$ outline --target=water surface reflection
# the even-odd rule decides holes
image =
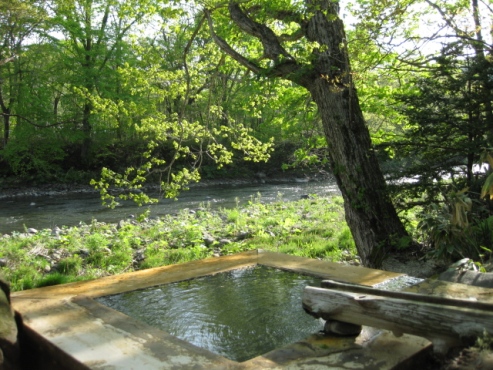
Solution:
[[[96,299],[101,303],[169,333],[193,344],[236,361],[242,362],[280,347],[303,339],[321,330],[323,326],[321,321],[310,316],[303,311],[301,301],[302,290],[308,285],[319,286],[322,279],[262,266],[240,269],[204,277]]]

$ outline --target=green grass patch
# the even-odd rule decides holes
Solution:
[[[92,279],[120,273],[201,259],[217,254],[226,255],[254,249],[262,249],[299,256],[334,261],[348,260],[348,256],[357,256],[353,240],[344,219],[342,197],[310,199],[291,202],[280,201],[270,204],[263,204],[260,197],[253,197],[246,206],[229,209],[212,210],[208,207],[202,207],[194,213],[184,211],[175,216],[168,215],[149,221],[116,225],[95,222],[70,228],[63,227],[59,237],[52,236],[50,230],[43,230],[35,235],[16,233],[0,238],[0,256],[6,263],[0,270],[11,283],[12,291],[82,280]]]
[[[37,287],[42,287],[55,285],[68,283],[74,281],[74,278],[72,276],[68,276],[63,273],[55,272],[56,273],[51,273],[44,276],[37,281],[36,286]]]

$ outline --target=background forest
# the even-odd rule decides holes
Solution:
[[[0,0],[0,108],[2,117],[0,151],[0,184],[89,183],[104,189],[108,185],[138,187],[147,179],[162,181],[171,197],[189,182],[205,178],[250,176],[261,170],[274,172],[302,166],[314,170],[326,168],[328,149],[317,107],[308,91],[287,80],[275,79],[248,70],[217,48],[201,10],[220,6],[213,1],[188,2],[143,0]],[[493,192],[493,181],[488,175],[493,143],[492,73],[492,5],[490,0],[401,0],[397,1],[351,0],[341,3],[341,17],[345,24],[352,77],[380,165],[390,185],[391,200],[412,236],[441,256],[470,257],[479,261],[491,256],[493,244],[493,221],[488,198]],[[240,33],[220,13],[216,17],[215,32],[231,39],[246,53],[255,54],[259,46]],[[272,10],[296,8],[297,2],[277,0],[265,4],[261,1],[248,2],[260,20]],[[289,25],[273,22],[268,25],[281,34],[296,35]],[[308,55],[317,45],[296,43],[297,57]]]

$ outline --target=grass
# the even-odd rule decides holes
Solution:
[[[15,232],[0,238],[0,256],[4,265],[0,271],[10,283],[13,291],[89,279],[126,272],[201,259],[217,255],[226,255],[254,249],[262,249],[299,256],[334,261],[356,260],[356,250],[348,227],[345,223],[342,198],[338,197],[309,199],[292,202],[279,201],[265,205],[259,197],[254,197],[246,206],[229,209],[212,210],[205,205],[194,212],[185,209],[177,215],[169,215],[151,220],[141,217],[142,221],[125,222],[119,225],[94,222],[76,227],[64,227],[58,236],[53,236],[50,229],[42,230],[35,235]]]

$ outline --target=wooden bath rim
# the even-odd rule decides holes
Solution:
[[[261,265],[313,276],[350,283],[371,286],[398,277],[403,274],[286,255],[262,250],[255,250],[237,254],[138,271],[86,281],[16,292],[12,296],[13,308],[23,316],[26,336],[39,357],[37,364],[38,369],[234,369],[300,369],[309,364],[329,368],[338,368],[351,364],[359,366],[372,364],[379,369],[393,369],[429,349],[430,343],[422,338],[406,335],[396,338],[390,333],[367,329],[357,338],[326,337],[314,334],[305,340],[285,346],[241,363],[235,362],[186,342],[96,302],[94,298],[131,291],[257,265]]]

